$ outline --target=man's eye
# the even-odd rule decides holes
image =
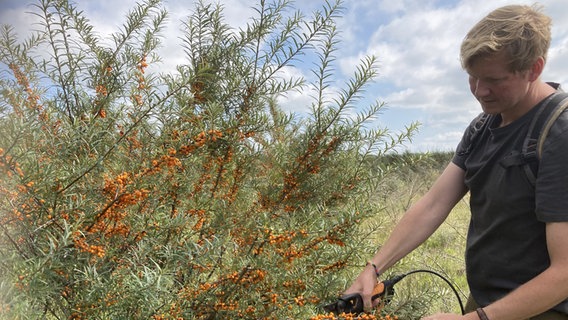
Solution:
[[[502,78],[491,78],[484,80],[488,83],[492,83],[493,84],[501,82],[504,79]]]

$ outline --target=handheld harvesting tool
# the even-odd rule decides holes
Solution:
[[[344,313],[360,313],[364,311],[363,297],[358,293],[354,293],[341,296],[334,302],[323,306],[323,309],[327,312],[331,312],[337,315]],[[404,278],[406,275],[400,275],[377,283],[374,288],[371,299],[373,301],[380,300],[381,305],[387,304],[391,300],[394,293],[394,285]]]
[[[379,282],[375,285],[371,298],[372,301],[380,300],[379,306],[383,306],[389,303],[394,295],[394,285],[396,284],[410,274],[421,273],[428,273],[439,277],[447,283],[454,293],[459,303],[462,314],[465,314],[464,306],[456,289],[450,281],[442,275],[436,272],[428,270],[415,270],[404,274],[394,276],[390,279]],[[364,312],[364,305],[362,296],[358,293],[352,293],[340,297],[334,302],[323,306],[324,311],[329,312],[339,315],[343,313],[348,314],[358,314]]]

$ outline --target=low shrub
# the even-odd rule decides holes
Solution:
[[[343,89],[332,89],[334,50],[339,45],[334,22],[341,12],[341,3],[326,3],[309,18],[290,10],[289,1],[261,2],[245,29],[235,30],[223,21],[223,7],[199,2],[182,26],[185,61],[173,71],[160,73],[159,49],[167,12],[159,0],[145,0],[130,11],[122,28],[110,38],[101,38],[80,9],[67,1],[41,0],[32,9],[42,21],[36,32],[22,42],[8,25],[1,30],[0,61],[2,65],[0,119],[0,314],[10,319],[236,319],[270,319],[303,318],[316,315],[323,300],[334,298],[350,278],[349,267],[360,264],[373,247],[357,227],[378,208],[369,201],[381,176],[369,168],[368,157],[382,155],[410,138],[417,125],[398,135],[368,126],[383,106],[379,101],[365,108],[358,105],[366,84],[376,76],[376,58],[365,57]],[[297,118],[282,111],[278,101],[292,90],[307,91],[315,88],[308,117]],[[282,72],[303,54],[315,57],[314,80],[282,77]]]

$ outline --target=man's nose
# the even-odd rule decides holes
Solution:
[[[490,91],[487,85],[482,82],[481,80],[477,79],[473,84],[473,92],[475,96],[484,96],[488,94],[489,94]]]

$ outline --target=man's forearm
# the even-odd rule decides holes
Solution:
[[[568,276],[565,271],[560,268],[551,267],[533,279],[518,288],[503,298],[484,308],[484,310],[490,320],[505,320],[526,319],[547,311],[566,299],[568,296]]]
[[[463,182],[464,171],[453,163],[450,163],[426,194],[417,201],[405,214],[391,233],[390,237],[387,241],[372,259],[373,262],[381,272],[387,269],[422,243],[441,225],[457,202],[466,194],[467,190]]]

